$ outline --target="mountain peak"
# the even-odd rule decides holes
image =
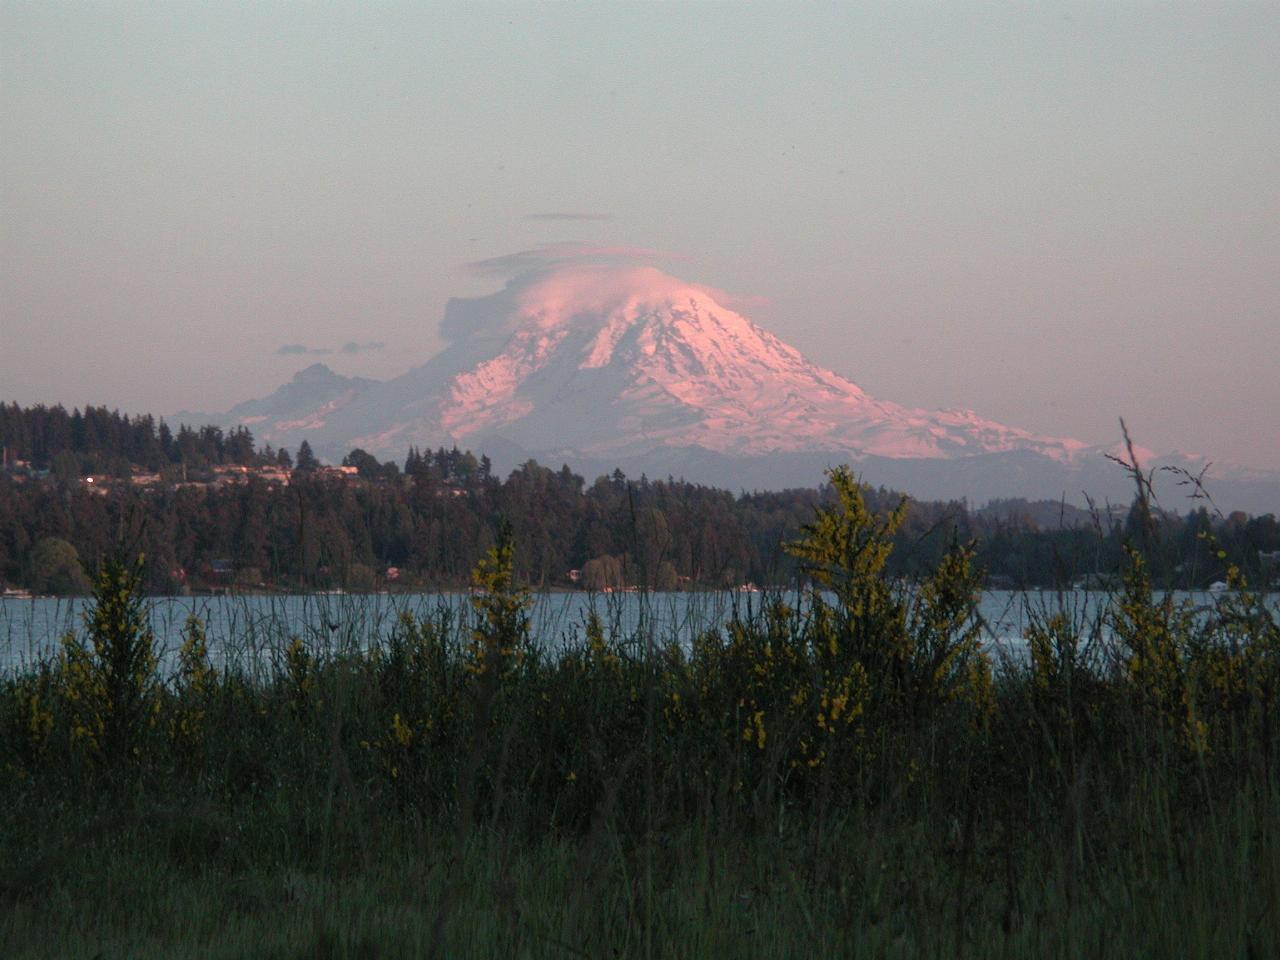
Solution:
[[[448,378],[438,405],[440,427],[456,440],[494,432],[568,453],[616,457],[655,447],[698,447],[732,455],[827,450],[853,458],[864,456],[942,458],[1025,448],[1065,461],[1085,444],[1038,436],[981,419],[970,411],[924,412],[873,399],[849,379],[807,360],[801,353],[721,302],[726,297],[715,290],[675,278],[651,267],[571,263],[517,277],[496,295],[451,303],[442,329],[456,341],[431,367]]]
[[[814,362],[731,307],[729,296],[647,266],[573,262],[548,265],[516,277],[492,295],[449,301],[440,329],[450,346],[425,364],[385,384],[347,378],[318,363],[304,369],[272,398],[233,410],[272,442],[296,442],[303,429],[314,445],[333,433],[332,450],[360,446],[379,455],[399,454],[410,445],[480,445],[501,440],[550,457],[612,459],[698,449],[729,457],[819,452],[841,461],[875,458],[950,460],[977,454],[1032,452],[1066,464],[1086,447],[1081,442],[1041,436],[983,419],[969,410],[922,411],[875,399],[849,379]]]

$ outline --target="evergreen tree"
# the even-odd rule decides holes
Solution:
[[[297,453],[295,464],[295,470],[303,473],[312,472],[318,469],[320,465],[318,460],[313,453],[312,449],[308,441],[304,439],[299,446]]]

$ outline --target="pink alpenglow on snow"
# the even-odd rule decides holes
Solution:
[[[936,458],[1027,449],[1065,462],[1087,445],[1077,441],[1045,437],[985,420],[968,410],[924,411],[873,399],[848,379],[809,361],[798,351],[717,300],[717,292],[647,267],[574,263],[513,281],[501,303],[503,316],[488,316],[477,337],[504,333],[495,355],[453,375],[439,404],[440,423],[456,441],[497,429],[521,439],[521,422],[531,418],[560,426],[552,432],[583,455],[617,455],[644,445],[692,446],[732,454],[827,450],[894,458]],[[581,437],[584,420],[598,425]]]
[[[294,445],[304,438],[334,456],[358,446],[380,457],[398,457],[410,446],[521,450],[552,460],[610,462],[651,455],[659,463],[700,451],[734,458],[827,453],[833,462],[877,458],[933,461],[956,460],[977,454],[1032,453],[1069,466],[1088,450],[1080,441],[1042,436],[983,419],[971,411],[914,409],[871,397],[849,379],[810,360],[739,312],[752,302],[682,280],[644,263],[662,257],[657,251],[560,246],[472,265],[487,276],[505,267],[518,273],[493,295],[449,301],[439,329],[450,345],[425,363],[390,381],[344,378],[315,363],[269,398],[240,405],[227,415],[233,422],[254,423],[255,437],[277,445]]]

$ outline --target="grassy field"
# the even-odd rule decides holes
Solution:
[[[472,617],[403,620],[387,645],[366,651],[284,642],[268,658],[211,668],[201,623],[191,621],[176,671],[160,676],[134,564],[117,559],[99,571],[93,613],[53,660],[0,681],[0,955],[7,957],[1242,957],[1280,956],[1280,628],[1238,575],[1212,611],[1191,612],[1153,594],[1138,550],[1132,551],[1124,589],[1102,621],[1087,624],[1047,610],[1027,630],[1027,661],[994,665],[980,644],[975,606],[982,579],[959,544],[927,579],[908,588],[883,575],[896,516],[871,516],[848,474],[835,473],[840,505],[819,515],[794,547],[820,589],[801,610],[770,602],[759,613],[693,639],[612,635],[593,618],[582,624],[578,644],[552,653],[529,636],[527,596],[513,583],[511,543],[503,538],[476,570]]]

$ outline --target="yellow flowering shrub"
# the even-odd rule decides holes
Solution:
[[[316,680],[316,665],[313,657],[306,647],[301,638],[295,635],[291,639],[284,652],[285,667],[284,676],[285,688],[291,707],[296,715],[303,715],[310,707]]]
[[[17,747],[20,758],[25,764],[34,764],[42,758],[49,746],[49,742],[55,726],[56,693],[55,684],[56,676],[45,667],[36,672],[20,676],[14,682],[10,693],[15,709],[9,720],[11,725],[9,739]]]
[[[1194,746],[1202,743],[1202,727],[1197,719],[1189,671],[1186,643],[1193,631],[1192,612],[1188,604],[1176,605],[1171,593],[1157,601],[1154,597],[1145,559],[1136,548],[1126,544],[1127,569],[1124,578],[1124,587],[1110,616],[1110,622],[1120,648],[1123,678],[1137,710],[1158,728],[1171,732],[1181,743]]]
[[[496,681],[526,656],[529,639],[528,611],[532,602],[527,590],[516,586],[514,572],[515,547],[509,524],[502,523],[496,542],[477,563],[472,573],[472,592],[470,603],[477,617],[468,654],[468,670],[476,676],[487,676]]]
[[[70,633],[62,638],[58,667],[60,692],[69,717],[70,739],[82,755],[107,765],[140,758],[146,733],[155,726],[161,705],[154,637],[150,628],[142,588],[142,557],[131,564],[116,556],[104,559],[95,581],[91,608],[83,615],[88,641]]]
[[[867,508],[860,486],[846,467],[828,472],[838,502],[834,508],[820,508],[815,522],[802,527],[802,538],[786,546],[818,586],[834,594],[835,604],[830,606],[818,588],[811,593],[812,617],[808,627],[814,653],[821,665],[824,684],[850,682],[882,713],[919,723],[928,719],[939,706],[958,700],[971,702],[979,712],[990,712],[989,665],[979,649],[979,624],[975,612],[983,577],[973,564],[974,545],[955,545],[914,592],[894,583],[885,570],[893,545],[893,535],[905,520],[908,503],[904,498],[883,518]]]
[[[203,740],[206,711],[216,683],[217,675],[209,660],[206,633],[202,621],[193,614],[188,617],[183,629],[183,641],[178,652],[177,672],[174,679],[175,709],[170,721],[170,736],[175,743],[190,747],[199,743]]]

